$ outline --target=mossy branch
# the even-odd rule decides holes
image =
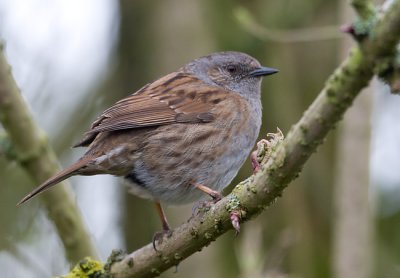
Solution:
[[[60,170],[59,164],[54,153],[48,143],[47,138],[35,123],[12,75],[11,68],[8,64],[3,52],[3,47],[0,47],[0,121],[8,135],[11,145],[13,157],[19,164],[31,177],[35,184],[42,182]],[[49,217],[54,223],[58,233],[64,245],[67,257],[70,262],[74,264],[85,256],[91,256],[98,257],[89,234],[86,229],[77,206],[67,186],[61,186],[42,195],[42,199],[48,212]],[[28,205],[17,209],[27,209]]]
[[[222,234],[233,228],[230,219],[230,212],[235,211],[240,213],[242,222],[254,217],[279,198],[289,182],[298,176],[305,162],[323,141],[329,131],[333,129],[343,116],[363,87],[367,85],[379,63],[393,57],[396,45],[400,37],[400,0],[397,0],[383,16],[377,22],[372,31],[373,36],[368,37],[362,44],[352,49],[351,53],[338,69],[332,75],[321,92],[297,124],[291,128],[285,140],[279,144],[260,172],[237,185],[231,193],[216,204],[206,213],[193,217],[186,223],[175,229],[170,237],[157,246],[158,251],[153,250],[152,243],[128,255],[118,253],[111,256],[109,262],[106,266],[106,274],[115,277],[150,277],[158,275],[209,244]]]
[[[376,12],[373,2],[369,0],[351,0],[350,2],[353,7],[357,13],[360,18],[364,20],[367,20],[375,16]]]

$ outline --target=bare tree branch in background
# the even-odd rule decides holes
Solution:
[[[30,176],[37,185],[60,170],[58,161],[54,153],[49,145],[45,134],[39,129],[34,121],[13,77],[11,73],[11,69],[6,60],[3,51],[1,47],[0,56],[0,121],[7,133],[12,147],[13,158]],[[42,198],[49,217],[53,222],[64,246],[67,257],[70,263],[74,264],[85,256],[92,256],[97,257],[97,253],[95,249],[90,236],[86,229],[85,225],[78,208],[68,188],[64,186],[45,194]]]
[[[373,235],[373,217],[371,201],[369,177],[371,126],[370,125],[371,118],[372,90],[371,85],[355,102],[353,106],[346,114],[338,135],[337,147],[338,151],[335,179],[335,191],[334,198],[335,212],[334,225],[332,262],[333,270],[333,277],[373,277],[374,264],[372,262],[374,252]],[[352,5],[361,19],[368,20],[375,15],[373,7],[369,1],[352,1]],[[342,1],[343,23],[351,19],[350,13],[351,9],[346,1]],[[342,44],[342,54],[344,55],[349,47],[349,43],[345,40]]]
[[[270,41],[284,43],[290,43],[307,42],[321,40],[325,40],[338,39],[343,36],[338,32],[339,26],[334,25],[330,26],[315,27],[305,28],[290,30],[284,30],[272,29],[266,28],[257,23],[252,16],[249,11],[242,7],[238,7],[234,12],[235,16],[245,29],[250,33],[261,40],[266,41]]]

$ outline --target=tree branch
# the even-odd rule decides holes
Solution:
[[[256,21],[248,10],[242,7],[239,7],[233,10],[236,19],[246,31],[261,40],[282,43],[315,42],[313,41],[324,40],[339,39],[343,35],[338,32],[338,26],[330,25],[329,26],[313,27],[304,28],[287,30],[275,29],[266,28],[258,23]]]
[[[373,1],[367,0],[351,0],[350,2],[353,7],[361,19],[366,20],[367,20],[375,16],[376,11],[372,2]]]
[[[60,170],[55,154],[51,149],[43,132],[39,129],[35,123],[11,73],[11,69],[6,60],[3,52],[3,48],[0,44],[0,120],[12,144],[12,149],[13,157],[29,174],[34,182],[37,184],[50,177]],[[98,257],[96,252],[74,200],[67,187],[63,186],[44,194],[41,197],[48,212],[49,217],[54,223],[60,237],[64,245],[67,257],[70,262],[74,264],[82,258],[88,255]]]
[[[372,31],[373,36],[366,38],[361,45],[353,48],[349,56],[333,74],[317,98],[297,124],[290,130],[286,138],[274,151],[260,172],[237,185],[231,193],[216,204],[206,213],[193,217],[186,223],[175,229],[170,237],[157,246],[157,253],[150,244],[128,255],[118,254],[111,257],[105,271],[115,277],[148,277],[155,276],[211,243],[219,236],[232,228],[229,217],[231,212],[235,211],[240,213],[242,221],[246,221],[260,213],[277,199],[289,182],[298,176],[305,162],[322,142],[330,130],[332,130],[364,86],[367,85],[380,61],[393,57],[396,45],[400,37],[400,0],[397,0],[376,24]]]

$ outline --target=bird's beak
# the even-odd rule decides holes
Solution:
[[[249,75],[253,77],[257,77],[271,75],[277,73],[278,71],[277,69],[265,67],[260,67],[250,72]]]

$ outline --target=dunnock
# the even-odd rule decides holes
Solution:
[[[221,198],[220,191],[230,183],[248,156],[257,138],[261,123],[261,104],[260,95],[261,77],[273,74],[278,70],[261,66],[257,60],[243,53],[237,52],[220,52],[194,60],[178,70],[146,85],[135,93],[119,101],[102,113],[92,125],[90,129],[74,147],[88,147],[87,151],[78,161],[46,181],[21,200],[21,204],[65,179],[74,175],[110,174],[123,177],[128,181],[131,193],[155,201],[165,231],[170,229],[159,202],[171,204],[182,204],[195,201],[201,198],[204,191],[216,200]]]

